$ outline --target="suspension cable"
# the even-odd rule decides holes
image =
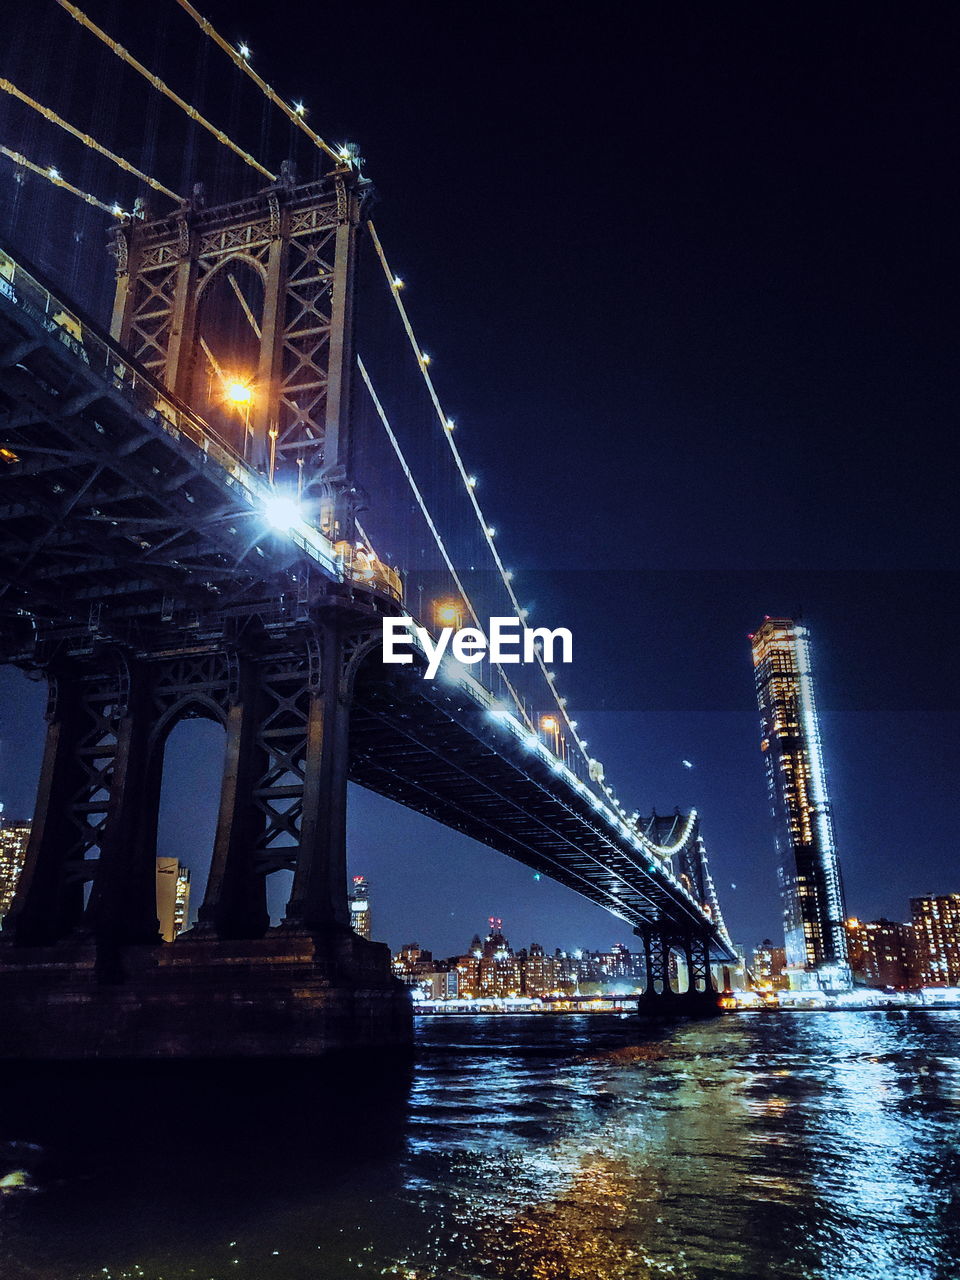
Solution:
[[[429,360],[417,340],[407,312],[399,293],[401,283],[391,270],[374,225],[371,220],[367,225],[377,254],[442,429],[485,540],[499,572],[505,588],[518,617],[525,618],[526,612],[521,606],[512,585],[510,572],[505,568],[495,544],[491,527],[485,519],[475,493],[475,482],[466,470],[459,450],[453,438],[453,421],[445,414],[427,367]],[[552,673],[548,670],[540,650],[535,650],[538,664],[572,738],[589,766],[591,759],[569,715],[564,701],[555,687]],[[610,789],[602,784],[604,790],[611,794]]]
[[[205,34],[219,46],[244,73],[248,75],[269,100],[281,109],[291,122],[303,131],[317,147],[340,165],[350,160],[349,153],[334,148],[305,123],[303,104],[292,107],[266,82],[254,71],[249,61],[249,56],[236,49],[220,35],[210,22],[200,14],[188,0],[177,0],[178,4],[197,24]]]
[[[468,474],[452,434],[454,423],[444,412],[428,369],[429,358],[420,346],[399,292],[402,282],[391,270],[374,225],[371,220],[367,225],[386,279],[436,413],[485,540],[498,569],[505,588],[518,617],[526,618],[526,611],[521,607],[511,582],[512,575],[504,566],[493,540],[493,531],[484,516],[474,490],[475,481]],[[595,764],[567,709],[566,702],[555,686],[553,674],[547,667],[540,649],[535,649],[537,663],[572,739],[589,769]],[[659,846],[633,824],[633,828],[642,846],[663,858],[683,845],[690,834],[695,816],[695,812],[688,817],[685,830],[680,840],[672,846]],[[591,776],[618,812],[618,820],[625,822],[625,812],[612,787],[591,772]]]
[[[129,217],[128,213],[120,208],[118,204],[107,204],[90,194],[75,186],[62,177],[55,167],[43,167],[31,161],[27,157],[0,144],[0,153],[19,165],[44,178],[55,186],[65,189],[89,204],[117,217]]]
[[[414,477],[361,358],[358,354],[356,358],[358,368],[413,494],[471,617],[477,628],[483,629],[478,616]],[[698,815],[693,809],[688,815],[682,832],[672,844],[661,845],[652,840],[644,831],[633,827],[633,838],[649,853],[665,858],[683,848],[692,832]],[[537,732],[520,696],[499,663],[492,662],[508,689],[526,725],[533,733]],[[562,712],[566,715],[563,705],[558,703]],[[617,816],[610,810],[611,817]]]
[[[87,147],[100,154],[122,169],[138,178],[155,190],[167,196],[175,202],[182,202],[182,197],[142,171],[135,166],[68,122],[51,109],[42,105],[7,79],[0,77],[0,90],[16,98],[47,119],[79,140]]]
[[[141,75],[153,86],[247,164],[272,181],[276,181],[277,175],[271,172],[229,138],[226,134],[211,123],[194,108],[136,59],[122,46],[110,37],[69,0],[56,0],[73,18],[93,34],[117,56]]]
[[[474,623],[482,630],[480,619],[429,510],[390,424],[385,411],[375,391],[362,359],[357,355],[357,365],[375,408],[414,496],[460,594]],[[498,662],[491,662],[503,680],[528,728],[535,733],[534,727],[520,697]]]

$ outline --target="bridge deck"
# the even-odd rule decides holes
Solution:
[[[277,574],[296,593],[295,557],[332,580],[340,576],[330,542],[304,524],[279,538],[263,515],[270,486],[203,422],[141,370],[89,322],[81,320],[29,274],[0,251],[0,473],[4,481],[0,517],[0,578],[4,582],[3,611],[8,619],[19,605],[45,621],[124,630],[130,639],[158,611],[229,609],[234,603],[277,594]]]
[[[136,647],[174,621],[181,627],[227,618],[233,612],[296,610],[327,590],[344,591],[331,544],[306,524],[279,535],[262,517],[269,486],[203,423],[9,258],[0,254],[0,467],[4,483],[0,508],[1,660],[37,664],[34,628],[59,636],[74,634]],[[733,959],[727,938],[682,883],[596,789],[576,777],[472,679],[426,681],[410,670],[371,662],[359,677],[351,723],[350,774],[356,781],[455,828],[565,884],[631,923],[706,932],[716,958]],[[367,596],[372,621],[379,606]]]
[[[415,674],[382,679],[382,668],[371,668],[370,676],[359,680],[351,726],[350,772],[353,780],[491,846],[581,893],[632,925],[672,922],[679,929],[705,925],[703,909],[665,863],[648,852],[627,824],[529,734],[482,689],[469,679],[425,681]],[[714,928],[711,945],[717,959],[733,959],[732,952]],[[691,824],[688,839],[695,837],[695,824]]]

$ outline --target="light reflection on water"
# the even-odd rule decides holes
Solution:
[[[163,1066],[158,1078],[132,1083],[129,1073],[50,1103],[47,1081],[19,1091],[5,1083],[0,1104],[0,1177],[17,1166],[40,1190],[12,1190],[0,1199],[0,1273],[11,1280],[195,1280],[339,1280],[354,1274],[425,1280],[909,1280],[956,1280],[960,1273],[960,1013],[941,1012],[731,1015],[713,1022],[655,1029],[604,1017],[430,1019],[421,1022],[415,1072],[388,1089],[353,1072],[320,1081],[308,1067],[194,1080]]]

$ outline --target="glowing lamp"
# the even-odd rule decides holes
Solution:
[[[434,606],[434,615],[436,626],[459,628],[461,624],[461,609],[457,601],[446,600],[437,602]]]
[[[556,718],[552,716],[542,716],[540,722],[540,727],[545,732],[553,733],[557,731],[558,727],[558,722]]]
[[[249,405],[253,399],[253,391],[249,384],[238,381],[229,382],[226,389],[227,397],[231,403],[240,406]]]
[[[286,495],[275,494],[263,499],[263,513],[268,522],[275,528],[282,531],[286,531],[301,522],[302,517],[300,508],[296,501]]]

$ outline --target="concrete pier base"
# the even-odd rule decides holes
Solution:
[[[700,1019],[711,1018],[720,1014],[719,993],[714,990],[709,989],[701,992],[693,991],[678,993],[669,990],[662,993],[648,991],[638,1000],[637,1011],[640,1016],[646,1018],[687,1018]]]
[[[388,947],[363,940],[346,928],[322,935],[280,927],[258,940],[223,941],[190,931],[168,945],[120,947],[108,954],[91,941],[62,942],[48,948],[0,948],[0,1060],[313,1058],[344,1050],[395,1050],[411,1043],[412,1017],[409,992],[390,972]]]

